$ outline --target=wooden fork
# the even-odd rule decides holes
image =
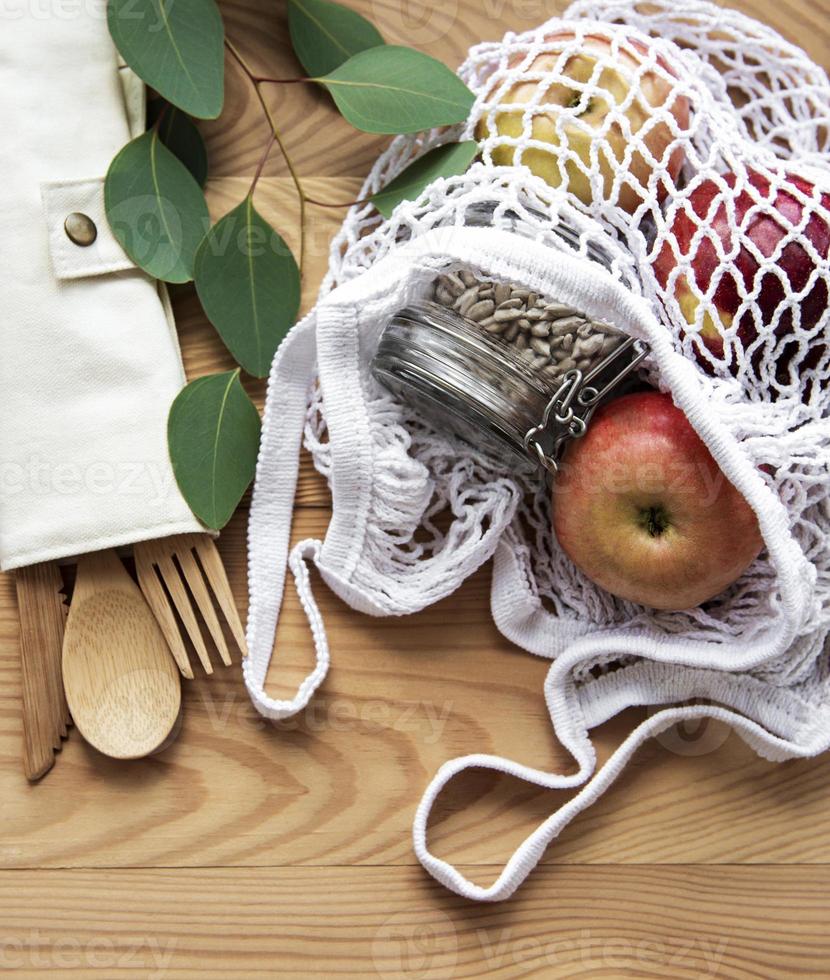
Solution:
[[[213,669],[191,599],[192,595],[225,666],[231,664],[231,658],[208,586],[227,622],[243,656],[247,654],[244,630],[235,605],[225,569],[213,539],[205,534],[194,533],[175,535],[134,545],[134,556],[139,584],[162,630],[181,674],[187,678],[193,678],[193,671],[174,612],[174,607],[191,641],[206,673],[211,674]]]

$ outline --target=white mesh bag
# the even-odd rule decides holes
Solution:
[[[404,615],[446,596],[485,561],[494,556],[491,614],[505,636],[529,652],[552,660],[544,691],[554,729],[579,766],[573,775],[549,774],[493,756],[470,756],[445,763],[426,791],[413,823],[416,853],[427,870],[449,888],[472,899],[499,900],[512,894],[566,823],[604,792],[642,741],[686,718],[725,719],[758,753],[775,760],[816,754],[830,745],[827,637],[830,620],[830,421],[828,417],[830,242],[830,83],[805,54],[747,17],[704,3],[651,2],[642,8],[621,0],[579,4],[536,30],[474,47],[460,73],[478,96],[466,128],[395,140],[373,169],[360,196],[374,192],[428,147],[460,135],[480,139],[483,158],[461,177],[438,181],[383,222],[368,205],[353,207],[332,247],[329,273],[316,308],[295,327],[278,352],[272,369],[249,529],[250,589],[246,683],[258,711],[275,720],[302,710],[326,674],[329,652],[323,625],[310,591],[306,560],[313,560],[327,584],[352,607],[373,615]],[[390,314],[428,292],[437,273],[459,267],[554,297],[649,344],[646,378],[673,398],[757,515],[766,548],[737,583],[703,606],[684,612],[660,612],[612,597],[589,581],[560,550],[551,531],[549,490],[541,476],[511,475],[420,419],[372,380],[368,365]],[[584,788],[523,842],[492,886],[478,886],[428,850],[427,823],[432,803],[449,780],[469,766],[505,771],[545,788]],[[264,691],[287,568],[291,568],[316,641],[317,665],[292,700],[273,700]],[[334,513],[324,541],[303,541],[288,554],[290,523],[302,436],[331,488]],[[589,731],[632,704],[665,706],[636,729],[598,772]],[[471,219],[483,203],[495,207],[488,228]],[[453,521],[441,532],[434,517],[448,509]]]

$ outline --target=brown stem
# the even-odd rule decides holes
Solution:
[[[262,76],[256,76],[255,80],[257,84],[285,84],[310,83],[314,81],[313,79],[306,77],[282,78],[277,78]]]
[[[244,58],[233,43],[226,36],[224,42],[225,46],[246,74],[253,80],[255,77],[249,68]]]
[[[257,184],[261,175],[270,152],[276,141],[273,133],[271,133],[254,175],[251,186],[249,190],[249,196],[253,196]]]
[[[170,108],[170,103],[166,102],[161,108],[153,126],[153,128],[158,135],[161,136],[161,126]]]
[[[345,202],[327,202],[319,200],[306,196],[306,203],[316,206],[334,208],[349,208],[355,206],[366,204],[371,202],[371,198],[366,198]]]
[[[304,266],[305,244],[305,213],[306,197],[298,175],[280,133],[273,115],[262,93],[260,86],[262,82],[255,74],[239,50],[229,39],[225,37],[225,44],[228,50],[253,85],[262,109],[271,129],[272,137],[254,180],[254,185],[259,178],[262,168],[273,143],[276,142],[284,159],[297,193],[299,205],[299,220],[300,224],[299,235],[299,254],[298,265],[301,277]]]

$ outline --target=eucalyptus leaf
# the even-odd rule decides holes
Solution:
[[[220,220],[205,237],[197,252],[195,268],[195,285],[204,310],[238,363],[249,373],[257,377],[265,377],[268,373],[277,347],[296,319],[300,300],[300,275],[294,258],[284,239],[258,214],[249,195],[244,201]]]
[[[154,130],[140,136],[126,145],[112,161],[105,182],[105,208],[110,225],[116,238],[133,261],[152,276],[168,282],[181,283],[192,279],[195,254],[209,224],[209,215],[203,192],[189,171],[163,144]]]
[[[109,29],[116,46],[126,62],[144,81],[169,101],[191,115],[201,118],[216,118],[221,112],[224,96],[224,26],[215,0],[108,0],[107,14]]]
[[[357,12],[330,0],[288,0],[288,21],[291,40],[295,54],[309,75],[317,76],[324,75],[334,70],[356,53],[383,44],[383,38],[375,26]]]
[[[242,386],[237,370],[200,378],[187,385],[174,400],[168,417],[168,447],[176,480],[182,494],[196,516],[209,528],[220,529],[227,523],[254,476],[259,445],[260,423],[258,412]]]
[[[411,133],[434,127],[455,124],[466,119],[474,100],[473,94],[459,78],[442,63],[416,50],[400,46],[384,45],[359,52],[329,74],[313,79],[327,88],[344,118],[355,127],[370,133],[393,134]]]
[[[198,128],[188,115],[170,104],[159,99],[152,104],[149,122],[158,126],[159,137],[164,144],[187,168],[200,186],[204,186],[208,171],[208,159],[205,143]]]
[[[383,188],[371,197],[371,201],[384,217],[390,217],[399,201],[415,199],[430,184],[439,178],[454,176],[465,172],[478,152],[478,144],[473,140],[461,142],[445,144],[432,149],[414,161]]]

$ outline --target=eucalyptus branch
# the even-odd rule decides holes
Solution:
[[[156,17],[135,17],[135,0],[107,0],[107,24],[121,56],[171,106],[154,117],[155,130],[136,136],[114,157],[106,177],[105,209],[114,235],[134,261],[148,274],[168,282],[193,282],[204,312],[240,368],[196,380],[183,389],[169,412],[167,433],[173,469],[180,490],[196,515],[214,529],[226,523],[254,474],[260,439],[260,417],[240,381],[240,369],[259,379],[268,376],[276,350],[297,319],[301,303],[301,274],[304,262],[307,206],[341,208],[370,203],[387,219],[399,201],[412,197],[433,180],[463,172],[476,154],[474,141],[437,146],[416,158],[371,198],[353,202],[321,201],[308,197],[286,146],[266,92],[266,85],[316,84],[326,89],[341,117],[357,129],[375,135],[409,133],[456,125],[468,116],[474,95],[445,65],[414,49],[386,43],[370,21],[334,0],[313,4],[313,16],[298,3],[287,28],[303,77],[279,78],[256,72],[225,32],[225,25],[215,0],[190,4],[160,33]],[[270,130],[245,198],[212,225],[203,188],[208,172],[207,149],[194,120],[220,118],[225,100],[226,61],[234,60],[253,87]],[[253,198],[275,144],[279,146],[299,201],[299,253],[296,258],[281,236],[257,210]],[[154,218],[148,249],[144,247],[147,212]]]
[[[310,83],[314,81],[313,79],[306,77],[282,78],[277,78],[262,76],[256,76],[256,82],[262,84],[285,84]]]
[[[269,155],[276,141],[274,134],[272,133],[267,144],[256,169],[249,191],[248,197],[252,197]]]
[[[225,46],[252,84],[264,114],[271,129],[271,137],[254,179],[254,186],[257,181],[272,146],[276,142],[284,159],[295,187],[299,204],[299,254],[298,265],[301,276],[304,268],[305,242],[305,207],[307,199],[303,187],[281,135],[274,116],[263,95],[260,87],[266,81],[255,74],[236,46],[226,36]]]
[[[371,203],[371,197],[345,202],[328,202],[322,201],[306,196],[306,203],[316,206],[331,208],[352,208],[350,207]]]
[[[152,128],[155,132],[160,133],[162,123],[171,107],[169,103],[165,102],[162,106]]]

